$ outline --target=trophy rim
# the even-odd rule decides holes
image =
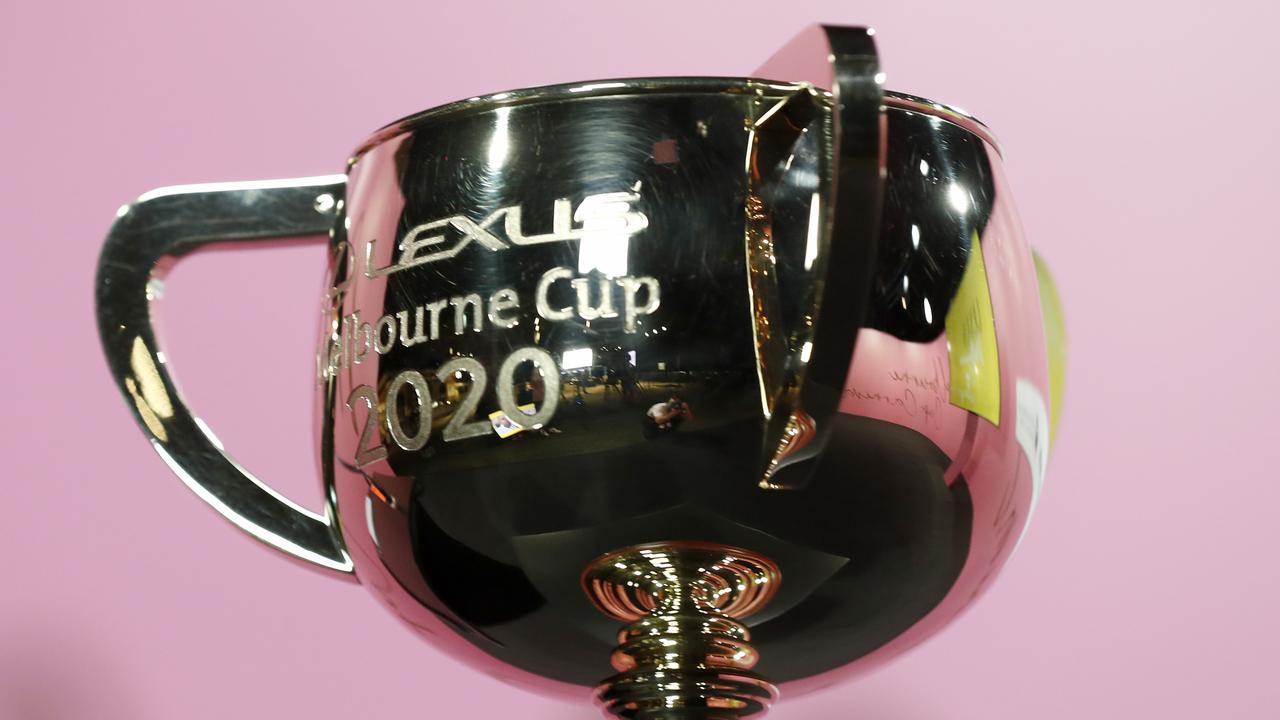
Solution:
[[[763,89],[786,92],[808,84],[753,77],[705,76],[618,78],[540,85],[474,96],[428,108],[402,117],[377,129],[351,153],[347,163],[348,172],[368,152],[390,139],[414,130],[416,125],[451,116],[485,112],[500,108],[580,99],[669,94],[748,94]],[[1003,158],[1002,147],[990,127],[968,112],[956,106],[903,92],[884,90],[883,102],[886,109],[926,114],[956,126],[974,135],[992,147]],[[822,93],[829,97],[831,91],[823,89]]]

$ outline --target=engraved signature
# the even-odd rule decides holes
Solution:
[[[861,401],[880,403],[903,413],[909,418],[919,418],[924,425],[936,425],[938,415],[945,404],[949,403],[950,383],[944,360],[939,357],[932,361],[931,373],[920,374],[904,369],[891,370],[888,374],[890,379],[898,389],[892,392],[862,390],[853,385],[847,386],[843,393]]]

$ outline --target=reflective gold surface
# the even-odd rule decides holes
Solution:
[[[599,611],[615,619],[630,622],[618,634],[619,647],[612,654],[611,663],[619,673],[600,684],[595,695],[608,712],[626,718],[674,718],[695,717],[718,718],[746,717],[766,710],[777,696],[777,688],[752,670],[759,660],[745,625],[738,621],[763,609],[776,592],[781,581],[780,571],[772,561],[749,551],[719,545],[687,542],[653,543],[606,554],[587,566],[582,578],[584,591]]]

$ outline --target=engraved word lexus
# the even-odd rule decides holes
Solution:
[[[557,198],[553,204],[551,232],[539,234],[526,234],[523,227],[521,206],[517,205],[500,208],[478,222],[464,215],[457,215],[420,224],[409,230],[398,245],[398,256],[393,264],[380,268],[374,266],[376,240],[368,241],[365,257],[365,275],[369,278],[381,277],[414,267],[453,258],[473,243],[495,253],[512,247],[579,240],[584,242],[583,254],[588,254],[587,243],[622,244],[621,257],[626,257],[625,245],[630,237],[648,227],[648,216],[631,206],[640,198],[638,192],[625,191],[589,195],[573,210],[570,198]],[[500,222],[504,239],[494,232]],[[600,272],[612,274],[607,267],[599,267]]]

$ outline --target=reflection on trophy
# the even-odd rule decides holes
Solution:
[[[106,242],[97,279],[99,328],[111,370],[154,449],[199,496],[253,537],[301,561],[359,581],[425,639],[493,675],[544,691],[594,696],[607,712],[634,719],[737,718],[764,711],[778,697],[830,684],[902,652],[943,626],[988,584],[1016,546],[1039,499],[1062,377],[1058,301],[1022,236],[993,135],[968,114],[938,103],[884,90],[870,30],[815,26],[747,79],[673,78],[597,82],[505,92],[432,109],[385,127],[357,149],[342,176],[157,190],[123,209]],[[148,284],[173,259],[207,243],[326,233],[331,259],[316,366],[326,511],[315,515],[283,499],[236,464],[181,401],[150,324]]]

